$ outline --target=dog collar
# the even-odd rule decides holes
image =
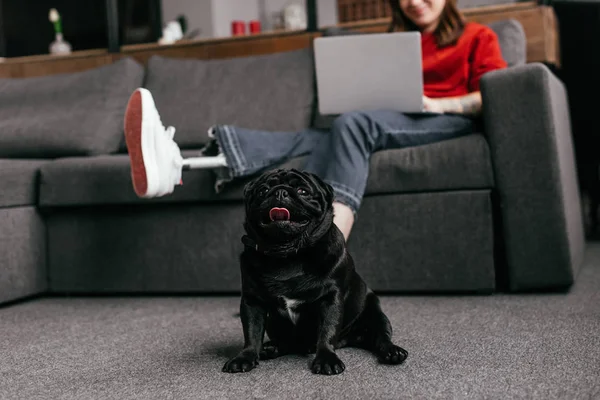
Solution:
[[[248,248],[265,255],[273,255],[272,253],[267,250],[261,249],[260,250],[259,246],[256,241],[251,238],[247,235],[243,235],[241,239],[242,243]],[[297,255],[298,251],[296,251]]]
[[[251,248],[258,252],[259,251],[258,244],[252,239],[249,236],[245,235],[243,235],[241,240],[243,244],[247,247]]]

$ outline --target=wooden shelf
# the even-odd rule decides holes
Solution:
[[[63,56],[44,55],[6,59],[0,63],[0,78],[40,76],[80,71],[108,64],[124,57],[131,57],[144,64],[153,55],[168,57],[206,59],[228,58],[271,53],[294,50],[310,47],[314,38],[319,36],[320,32],[290,31],[276,31],[251,35],[221,38],[213,38],[183,41],[170,45],[161,45],[154,43],[124,46],[119,53],[110,53],[105,49],[82,51]],[[539,61],[559,64],[559,55],[557,31],[554,13],[551,7],[538,5],[534,2],[517,3],[473,8],[461,10],[468,20],[484,23],[513,18],[523,25],[527,39],[527,62]],[[340,24],[336,26],[367,32],[385,32],[390,24],[390,18],[374,19]]]

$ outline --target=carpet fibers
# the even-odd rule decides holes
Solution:
[[[393,324],[395,341],[409,351],[409,359],[401,366],[381,366],[372,355],[360,349],[343,349],[338,352],[347,370],[339,376],[315,376],[309,370],[310,357],[292,356],[261,362],[257,369],[245,374],[225,374],[221,369],[226,360],[240,349],[243,341],[240,321],[237,315],[238,297],[43,298],[0,308],[0,399],[339,399],[600,399],[600,243],[590,243],[587,250],[585,263],[572,290],[568,294],[469,296],[385,296],[381,304]]]

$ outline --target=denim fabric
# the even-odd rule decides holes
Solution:
[[[365,189],[369,170],[370,155],[374,152],[387,149],[424,145],[473,133],[474,123],[470,118],[459,115],[426,113],[408,114],[390,110],[371,111],[346,113],[338,117],[334,122],[330,131],[310,129],[299,132],[277,132],[254,130],[228,125],[214,126],[213,133],[228,162],[228,171],[231,178],[250,176],[274,167],[294,157],[309,155],[305,170],[317,174],[333,187],[337,201],[347,205],[355,212],[359,209]]]

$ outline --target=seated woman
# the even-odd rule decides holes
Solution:
[[[293,157],[308,155],[305,170],[316,174],[332,186],[335,194],[334,221],[347,240],[360,206],[368,177],[370,156],[375,151],[428,144],[473,133],[473,118],[480,113],[482,105],[479,83],[481,76],[490,71],[506,67],[495,33],[488,27],[472,22],[467,23],[457,7],[456,0],[390,0],[393,16],[390,31],[420,31],[422,39],[422,57],[424,88],[424,114],[407,114],[392,110],[360,111],[343,114],[336,119],[329,132],[312,129],[294,133],[268,132],[227,125],[214,126],[208,131],[213,140],[204,149],[204,156],[184,160],[173,137],[175,131],[173,127],[164,128],[150,92],[145,89],[137,89],[130,98],[125,117],[125,134],[130,158],[134,190],[139,197],[163,196],[173,192],[175,187],[180,184],[183,167],[198,168],[214,168],[225,172],[224,180],[249,176],[276,166]]]

